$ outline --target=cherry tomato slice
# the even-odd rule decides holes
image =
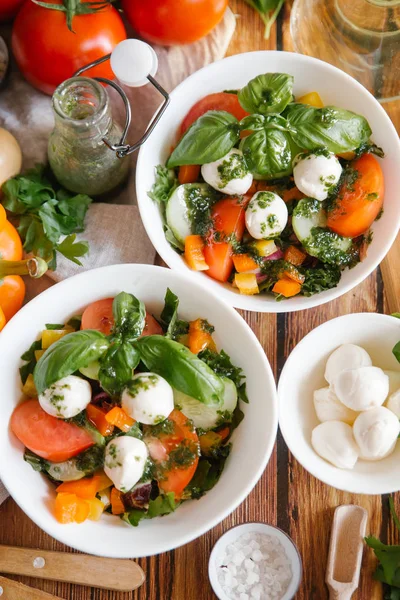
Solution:
[[[93,440],[89,433],[76,425],[54,417],[46,413],[41,407],[38,400],[32,399],[18,405],[11,416],[11,429],[18,439],[30,450],[44,459],[54,462],[63,462],[80,453],[94,444]]]
[[[188,128],[202,115],[211,110],[216,110],[225,111],[233,115],[239,120],[243,119],[248,113],[243,109],[239,103],[237,94],[223,92],[208,95],[203,98],[194,105],[189,111],[181,123],[180,134],[183,135]]]

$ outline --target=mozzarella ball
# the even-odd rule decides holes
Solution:
[[[82,378],[72,375],[70,375],[61,379],[53,384],[38,397],[39,402],[43,410],[52,416],[63,419],[71,418],[82,412],[91,401],[92,391],[89,382]]]
[[[227,155],[213,162],[202,165],[201,172],[203,178],[210,186],[223,193],[230,195],[241,195],[246,193],[252,185],[253,175],[249,172],[242,153],[239,149],[232,149]]]
[[[398,419],[400,419],[400,389],[390,394],[388,399],[385,405],[389,410],[395,414]]]
[[[127,414],[140,423],[152,425],[162,422],[167,418],[174,408],[173,393],[173,389],[165,379],[154,373],[147,372],[135,375],[129,385],[122,393],[121,402],[122,407]]]
[[[390,454],[394,449],[400,430],[400,422],[396,415],[385,407],[381,406],[362,413],[358,416],[353,426],[354,437],[360,449],[360,457],[366,460],[379,460]]]
[[[317,454],[337,467],[345,469],[352,469],[358,460],[359,450],[355,442],[352,429],[348,424],[338,421],[327,421],[317,426],[312,432],[312,446]]]
[[[148,452],[146,444],[141,440],[134,437],[125,435],[117,437],[109,442],[106,447],[105,452],[104,470],[106,474],[112,481],[117,489],[124,493],[129,491],[142,477],[148,456]]]
[[[328,383],[332,384],[333,380],[340,372],[366,366],[372,366],[372,361],[369,355],[362,347],[352,344],[343,344],[336,349],[329,357],[326,364],[325,373],[325,378]]]
[[[328,386],[315,391],[314,394],[314,405],[318,419],[322,422],[331,421],[341,421],[352,425],[358,415],[358,413],[348,408],[340,402],[334,393]]]
[[[246,210],[245,215],[246,228],[253,238],[258,239],[272,238],[278,236],[286,226],[288,218],[288,212],[286,204],[278,194],[270,191],[261,191],[254,194]]]
[[[327,198],[331,188],[338,183],[342,170],[341,164],[333,153],[321,154],[307,153],[303,153],[295,156],[293,172],[294,181],[298,189],[307,196],[322,201]]]
[[[388,395],[389,387],[389,381],[388,377],[383,370],[377,367],[369,366],[340,372],[333,380],[332,387],[337,397],[344,405],[353,410],[358,411],[365,411],[382,405]]]

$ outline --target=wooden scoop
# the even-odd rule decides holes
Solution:
[[[131,591],[140,587],[145,580],[145,574],[138,564],[130,560],[112,559],[72,553],[53,552],[0,545],[0,571],[4,573],[29,576],[39,578],[72,583],[106,589],[122,591]]]
[[[364,508],[354,505],[343,505],[335,509],[330,544],[326,577],[326,582],[330,592],[330,600],[350,600],[359,583],[360,572],[368,514]]]
[[[20,600],[24,599],[35,600],[63,600],[60,598],[35,588],[30,587],[9,579],[0,576],[0,587],[2,600]]]

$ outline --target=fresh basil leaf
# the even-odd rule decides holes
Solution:
[[[178,320],[178,313],[179,299],[168,287],[167,289],[164,302],[165,302],[163,310],[160,317],[163,326],[166,331],[166,338],[176,339],[176,331],[180,336],[183,329],[188,330],[189,324],[184,321]]]
[[[65,325],[63,324],[45,324],[46,329],[49,330],[58,330],[63,329]]]
[[[208,405],[221,405],[223,400],[224,386],[223,382],[219,376],[215,374],[209,366],[195,355],[187,348],[175,341],[159,335],[145,336],[136,342],[136,346],[140,353],[141,359],[149,371],[155,372],[165,378],[172,387]]]
[[[199,499],[216,485],[221,475],[225,465],[226,459],[229,454],[230,449],[230,445],[226,445],[222,447],[223,452],[219,453],[218,458],[204,457],[200,458],[195,474],[183,493],[183,497],[186,498]]]
[[[33,373],[36,363],[35,351],[42,349],[41,343],[41,339],[33,342],[28,350],[21,356],[21,360],[25,361],[26,364],[22,365],[19,370],[22,383],[25,384],[26,381],[29,375]]]
[[[34,380],[38,394],[43,393],[50,385],[98,359],[103,355],[109,346],[109,342],[104,334],[94,330],[83,330],[68,334],[51,345],[39,360],[34,370]]]
[[[159,495],[154,500],[150,500],[148,510],[133,509],[124,515],[124,520],[133,526],[137,526],[142,519],[150,519],[156,517],[165,515],[175,511],[175,510],[179,504],[175,500],[175,496],[174,492],[167,492],[169,493]]]
[[[148,192],[148,196],[155,201],[159,203],[166,203],[174,191],[179,186],[179,182],[175,174],[174,170],[170,169],[159,164],[156,168],[156,178],[150,192]]]
[[[273,178],[285,176],[292,172],[292,157],[289,134],[283,131],[276,129],[261,129],[251,134],[245,138],[241,147],[247,165],[250,171],[268,178]]]
[[[244,87],[240,91],[238,95],[239,104],[249,113],[258,113],[264,115],[274,113],[281,113],[293,98],[293,76],[282,73],[267,73],[258,76],[253,79]]]
[[[144,303],[131,294],[125,292],[121,292],[114,298],[113,305],[113,314],[115,323],[113,333],[118,335],[122,335],[125,341],[133,341],[139,337],[142,333],[145,325],[146,312]]]
[[[140,355],[137,349],[128,342],[123,341],[121,342],[114,342],[100,361],[99,380],[102,388],[111,395],[115,395],[121,392],[129,381],[132,379],[133,371],[137,366],[140,360]]]
[[[89,250],[89,244],[85,241],[75,242],[76,236],[75,234],[71,234],[65,238],[61,243],[56,246],[56,249],[67,258],[76,264],[82,267],[82,264],[78,258],[83,256],[87,254]]]
[[[75,330],[75,331],[80,330],[81,326],[82,316],[80,315],[76,315],[72,317],[71,318],[67,323],[67,325]]]
[[[394,347],[392,351],[394,355],[398,362],[400,362],[400,340]]]
[[[308,105],[293,103],[286,108],[285,115],[291,127],[291,136],[295,143],[303,149],[312,150],[318,147],[323,147],[334,153],[338,153],[355,150],[362,144],[368,140],[372,132],[367,120],[362,116],[347,110],[331,106],[316,108]]]
[[[228,354],[223,350],[219,353],[212,351],[209,349],[205,349],[198,354],[198,358],[205,362],[217,375],[231,379],[237,388],[239,398],[246,403],[249,402],[246,391],[245,376],[242,369],[233,365]]]
[[[205,164],[219,159],[226,155],[235,145],[238,141],[240,136],[238,120],[228,112],[222,111],[209,111],[197,119],[186,132],[172,153],[167,163],[167,167],[171,168],[182,165]]]

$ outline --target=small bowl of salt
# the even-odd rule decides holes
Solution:
[[[280,529],[267,524],[254,522],[236,526],[227,531],[216,543],[211,553],[209,561],[209,578],[213,589],[219,600],[291,600],[295,595],[299,587],[302,576],[302,562],[297,548],[292,540]]]

